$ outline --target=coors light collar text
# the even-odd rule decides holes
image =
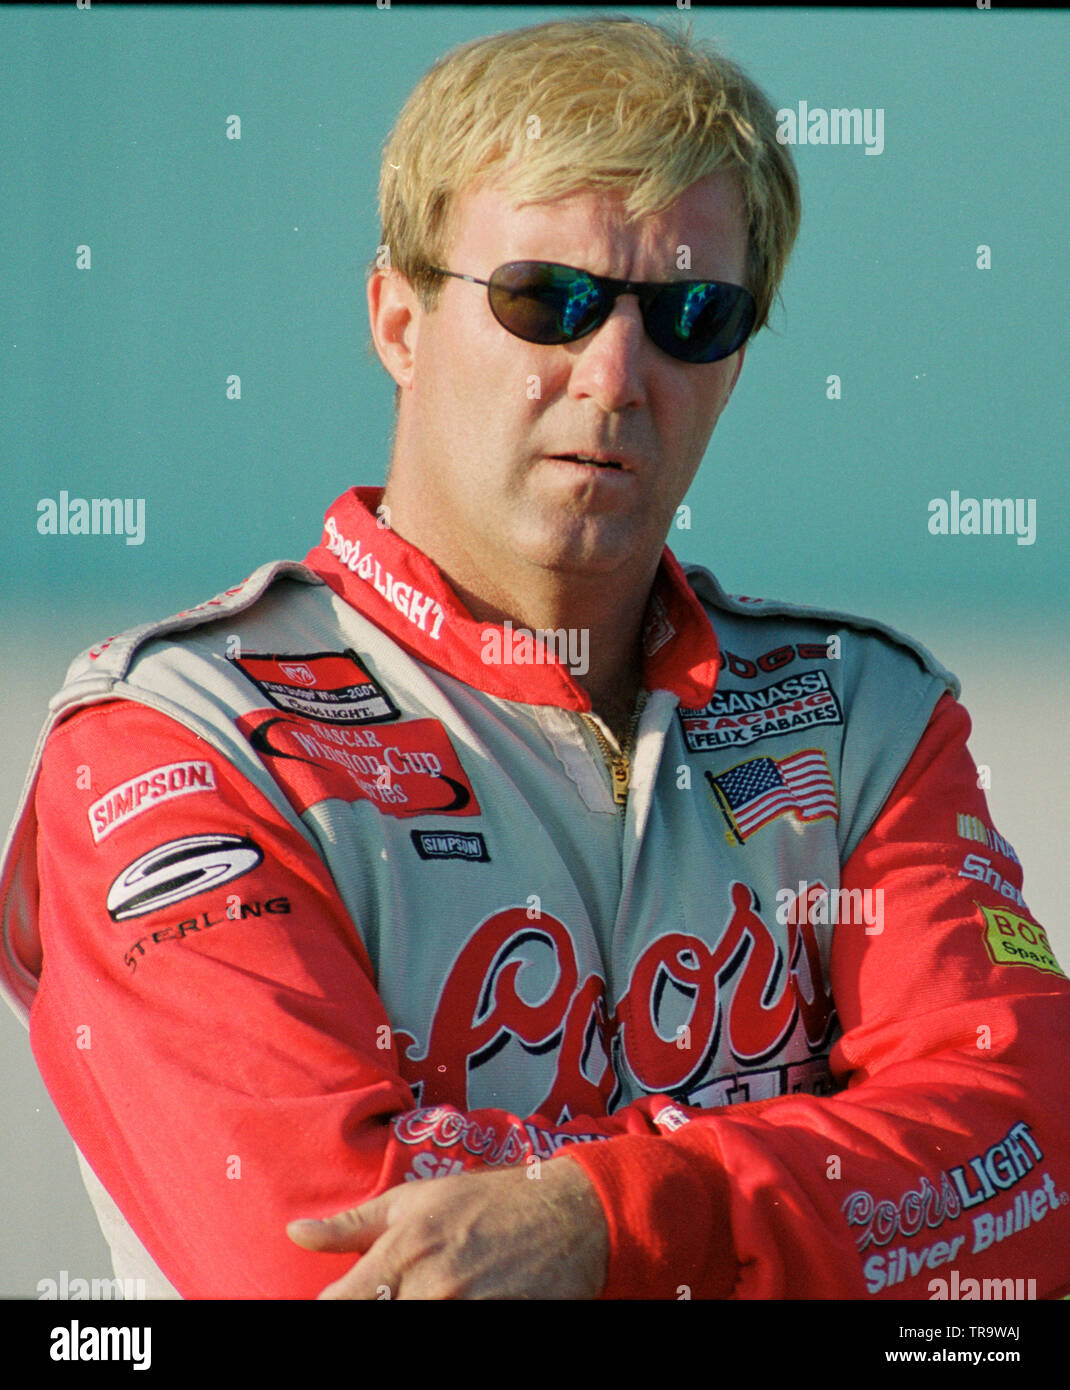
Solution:
[[[435,640],[439,640],[445,613],[438,601],[410,584],[399,581],[388,571],[384,569],[369,550],[363,549],[361,540],[349,540],[341,534],[333,517],[329,515],[325,519],[326,546],[342,565],[366,582],[370,582],[375,590],[394,606],[401,615]],[[430,629],[426,626],[429,614],[432,618]]]

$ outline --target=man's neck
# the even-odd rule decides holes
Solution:
[[[565,631],[569,656],[582,655],[580,666],[571,668],[574,679],[590,694],[593,712],[602,719],[622,747],[625,742],[642,683],[641,633],[651,582],[625,590],[612,583],[589,584],[551,580],[526,584],[519,593],[499,588],[491,599],[485,589],[478,593],[443,570],[446,579],[473,616],[480,621],[502,623],[509,619],[515,629]]]
[[[527,562],[515,554],[497,556],[457,546],[455,537],[429,544],[418,521],[412,521],[407,497],[396,503],[389,486],[382,501],[389,506],[390,524],[399,536],[415,545],[437,565],[445,580],[477,621],[500,624],[510,621],[514,630],[564,632],[571,675],[589,694],[593,709],[621,744],[626,738],[643,680],[642,633],[647,604],[661,552],[643,568],[636,565],[634,555],[621,570],[607,573],[564,572]]]

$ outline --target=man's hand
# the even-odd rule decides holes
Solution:
[[[375,1299],[383,1297],[414,1299],[583,1299],[597,1297],[605,1283],[608,1254],[608,1231],[599,1199],[581,1167],[561,1157],[531,1169],[464,1174],[438,1179],[406,1182],[353,1209],[321,1221],[293,1221],[286,1227],[292,1241],[308,1249],[327,1252],[366,1251],[350,1272],[320,1292],[320,1299]]]

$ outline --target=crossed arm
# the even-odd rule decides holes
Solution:
[[[414,1096],[374,1039],[386,1021],[362,947],[318,859],[241,780],[219,767],[220,791],[182,829],[254,834],[266,863],[246,880],[261,900],[287,904],[255,921],[210,921],[182,936],[151,918],[138,924],[140,947],[98,907],[129,852],[101,853],[69,806],[75,768],[90,763],[106,786],[130,776],[128,747],[142,767],[206,755],[194,736],[149,710],[115,704],[91,708],[59,728],[45,757],[39,799],[44,972],[30,1031],[44,1077],[76,1141],[161,1268],[185,1297],[665,1297],[685,1283],[695,1297],[923,1297],[946,1234],[972,1231],[968,1212],[928,1209],[928,1227],[910,1229],[911,1195],[956,1168],[969,1184],[972,1159],[1015,1145],[1013,1183],[1043,1217],[1003,1244],[959,1243],[959,1270],[1002,1276],[1041,1273],[1042,1295],[1070,1286],[1070,1207],[1058,1199],[1070,1183],[1070,1105],[1063,1082],[1070,1045],[1070,988],[1062,974],[991,958],[976,898],[986,902],[984,886],[961,876],[953,829],[958,811],[988,818],[964,744],[965,713],[947,700],[868,837],[844,869],[843,883],[885,890],[885,933],[838,932],[830,977],[843,1032],[831,1062],[845,1089],[833,1097],[796,1096],[687,1116],[690,1122],[664,1133],[657,1119],[668,1098],[646,1097],[612,1116],[583,1117],[542,1132],[608,1141],[576,1143],[535,1169],[490,1167],[471,1129],[502,1134],[527,1122],[501,1111],[453,1112],[452,1137],[402,1142],[395,1121],[413,1111]],[[918,1253],[918,1269],[893,1282],[884,1263],[894,1237]],[[454,1175],[408,1182],[418,1152],[446,1163]],[[85,1023],[93,1029],[93,1048],[80,1052],[74,1040]],[[348,1212],[313,1227],[299,1218]]]
[[[359,1206],[322,1222],[292,1221],[288,1228],[292,1240],[310,1250],[361,1254],[351,1271],[327,1286],[319,1296],[325,1299],[586,1299],[598,1297],[605,1283],[609,1234],[599,1199],[581,1168],[562,1157],[542,1166],[535,1178],[530,1170],[472,1173],[398,1186]]]

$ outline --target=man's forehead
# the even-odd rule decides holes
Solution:
[[[746,223],[741,182],[736,174],[721,170],[690,185],[677,199],[656,213],[631,219],[626,208],[627,190],[585,187],[548,199],[522,198],[510,191],[502,178],[484,179],[466,187],[456,198],[451,221],[450,245],[454,251],[489,254],[502,260],[527,258],[558,259],[590,266],[591,252],[627,249],[642,256],[667,259],[666,271],[675,265],[677,248],[682,244],[722,256],[745,251]]]

